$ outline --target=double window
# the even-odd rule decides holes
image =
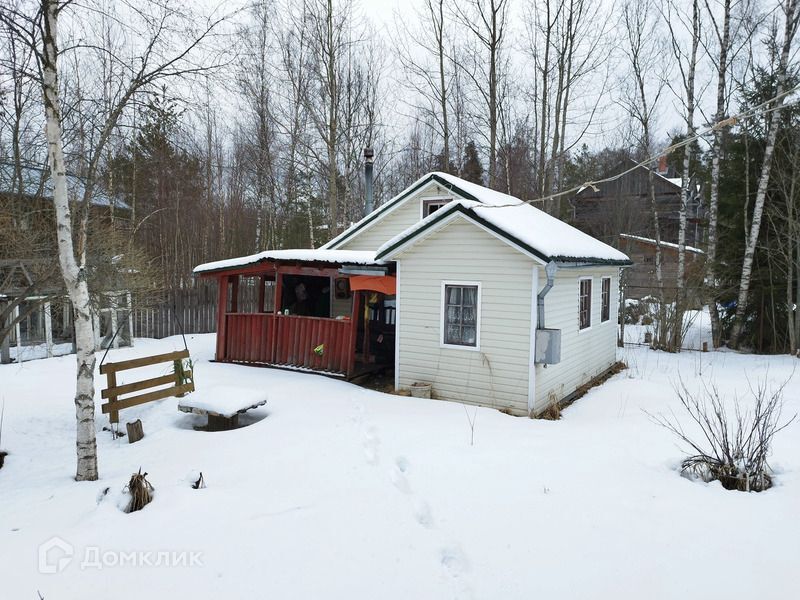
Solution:
[[[592,278],[579,279],[580,288],[579,289],[579,329],[582,330],[589,328],[591,325],[591,308],[592,286]]]
[[[479,345],[480,305],[480,284],[476,282],[443,282],[442,295],[442,334],[441,341],[442,345],[472,348],[477,349]]]

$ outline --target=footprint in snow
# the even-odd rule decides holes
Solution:
[[[441,559],[441,563],[453,577],[458,577],[469,569],[468,560],[459,546],[455,545],[456,546],[449,546],[442,549],[440,555]]]
[[[378,435],[375,427],[369,427],[364,433],[364,440],[363,444],[365,457],[368,463],[372,465],[377,465],[379,461],[379,456],[378,452],[380,443],[380,439]]]
[[[417,522],[424,527],[429,529],[434,526],[434,520],[429,505],[424,500],[416,499],[414,501],[414,515]]]
[[[364,414],[364,406],[361,404],[355,404],[353,408],[353,413],[350,418],[351,422],[355,424],[359,424],[362,423]]]
[[[401,469],[397,468],[393,468],[390,473],[390,478],[392,482],[398,490],[405,494],[411,494],[411,489],[408,480],[403,473]]]
[[[396,467],[400,472],[405,473],[409,470],[409,463],[407,459],[403,456],[398,456],[395,460]]]

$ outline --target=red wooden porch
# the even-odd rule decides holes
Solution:
[[[382,289],[385,293],[387,282],[393,288],[394,280],[387,267],[355,267],[310,261],[261,261],[256,264],[198,273],[204,277],[215,277],[219,283],[216,360],[220,361],[306,370],[348,378],[393,364],[394,342],[394,310],[387,294],[371,290]],[[363,285],[370,289],[350,290],[351,279],[356,287]],[[375,273],[370,277],[355,274]]]

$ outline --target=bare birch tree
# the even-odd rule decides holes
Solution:
[[[393,43],[397,51],[397,57],[406,74],[405,83],[416,94],[415,107],[420,113],[422,122],[430,124],[441,142],[441,148],[438,168],[445,171],[450,171],[451,159],[450,99],[449,94],[452,77],[452,57],[448,55],[449,40],[447,14],[445,0],[425,0],[423,7],[416,12],[416,23],[407,20],[405,15],[397,15],[398,30],[393,37]]]
[[[719,192],[723,130],[721,125],[727,112],[728,98],[728,82],[729,52],[731,41],[731,8],[732,0],[722,0],[722,10],[721,23],[715,18],[707,1],[706,8],[709,13],[718,46],[715,64],[717,74],[715,122],[711,152],[712,156],[707,238],[706,261],[707,302],[709,307],[712,335],[712,343],[715,348],[719,346],[721,337],[719,313],[717,305],[717,272],[716,268],[718,229]]]
[[[763,162],[758,182],[748,236],[747,235],[741,274],[735,316],[730,339],[730,346],[734,348],[738,347],[743,328],[749,295],[754,256],[759,237],[772,166],[772,160],[779,129],[781,124],[780,113],[785,100],[789,70],[789,63],[793,41],[798,28],[799,15],[798,10],[798,0],[786,0],[779,5],[784,16],[783,40],[775,72],[777,81],[775,99],[770,105],[766,143],[764,151]]]
[[[680,74],[680,91],[675,92],[683,104],[683,115],[686,127],[685,136],[688,143],[683,147],[682,178],[679,211],[678,250],[678,260],[676,278],[675,308],[672,312],[671,336],[670,345],[675,351],[679,351],[682,345],[683,315],[685,310],[687,209],[690,201],[697,193],[693,174],[691,171],[694,145],[691,141],[696,133],[695,120],[694,116],[696,107],[695,82],[698,60],[698,52],[701,41],[701,16],[699,0],[692,0],[691,16],[685,15],[669,0],[663,13],[664,20],[669,28],[672,51]],[[676,30],[675,23],[683,24],[686,32]],[[685,33],[689,35],[688,49],[684,48]]]
[[[73,306],[77,368],[75,401],[77,428],[77,480],[94,480],[98,478],[96,443],[94,394],[95,338],[92,320],[92,307],[87,275],[88,207],[97,182],[96,174],[105,149],[122,115],[135,93],[161,78],[180,75],[204,69],[195,63],[187,64],[186,59],[221,21],[209,21],[186,46],[175,50],[165,46],[164,39],[171,34],[169,24],[176,17],[173,10],[154,4],[150,8],[154,11],[147,16],[143,7],[137,16],[146,17],[150,37],[144,41],[144,49],[137,66],[118,85],[113,102],[100,122],[92,150],[86,162],[85,189],[80,204],[72,203],[67,186],[63,126],[64,118],[59,77],[61,70],[59,59],[61,53],[59,31],[66,8],[88,10],[90,14],[102,13],[102,7],[72,5],[72,1],[42,0],[38,4],[1,12],[0,17],[19,39],[28,45],[36,57],[39,68],[46,127],[47,152],[56,218],[58,259],[67,292]],[[77,219],[73,219],[73,206],[81,212]],[[101,44],[93,49],[103,52]]]
[[[488,186],[493,189],[496,185],[498,134],[501,100],[499,96],[503,86],[501,81],[507,69],[507,59],[505,55],[505,44],[507,25],[509,0],[470,0],[462,5],[456,5],[456,13],[463,26],[471,32],[481,51],[486,53],[482,58],[479,53],[472,57],[474,62],[463,70],[472,80],[484,106],[485,112],[481,121],[486,122],[488,149]],[[467,65],[462,61],[462,67]]]
[[[666,71],[663,56],[664,52],[663,41],[658,35],[653,3],[648,0],[630,0],[622,7],[622,19],[625,35],[625,42],[632,82],[624,86],[620,104],[625,108],[636,127],[634,135],[639,155],[643,158],[653,155],[653,126],[659,101],[665,87]],[[654,342],[664,348],[667,344],[666,312],[664,308],[664,286],[660,218],[655,189],[655,174],[652,166],[648,171],[648,184],[651,212],[651,225],[655,243],[655,268],[656,282],[659,292],[659,339]]]
[[[526,39],[524,49],[532,62],[534,76],[532,89],[528,90],[535,118],[536,173],[540,195],[547,195],[560,189],[564,163],[570,150],[580,143],[586,133],[595,123],[596,115],[606,93],[611,69],[611,20],[600,4],[584,0],[531,0],[525,9]],[[547,210],[560,216],[560,199],[556,199],[547,204]],[[570,125],[575,131],[567,131]]]

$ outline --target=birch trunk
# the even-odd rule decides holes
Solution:
[[[66,288],[74,309],[74,321],[77,367],[75,403],[77,426],[77,480],[96,480],[98,476],[95,429],[94,381],[95,351],[90,299],[83,259],[78,263],[74,251],[72,224],[66,181],[62,138],[57,59],[58,54],[57,33],[59,7],[56,1],[43,0],[42,81],[45,112],[48,159],[53,187],[53,199],[55,207],[59,262]]]
[[[708,218],[708,238],[705,268],[706,276],[707,294],[712,334],[712,344],[716,349],[721,343],[721,328],[717,303],[717,280],[716,265],[719,193],[719,189],[721,166],[720,162],[722,147],[722,130],[719,124],[724,120],[726,112],[726,99],[728,56],[730,41],[730,26],[731,0],[724,0],[722,31],[719,37],[720,46],[718,64],[717,92],[714,135],[712,145],[712,157],[710,191]]]
[[[330,238],[336,237],[338,230],[338,207],[337,166],[338,110],[337,106],[338,88],[338,75],[336,70],[338,62],[337,49],[334,38],[334,24],[333,19],[334,9],[332,0],[328,0],[327,5],[326,22],[327,84],[328,90],[328,118],[327,145],[329,200]]]
[[[437,45],[439,78],[439,89],[440,108],[442,116],[443,154],[443,159],[441,167],[442,171],[450,173],[450,137],[448,117],[448,92],[445,67],[445,52],[444,25],[445,21],[444,8],[444,0],[439,0],[438,5],[438,14],[435,13],[433,5],[429,3],[429,9],[433,17],[433,21]]]
[[[683,316],[686,292],[685,288],[687,208],[691,192],[690,187],[692,183],[691,172],[692,144],[688,143],[684,149],[681,194],[679,212],[678,257],[676,283],[676,302],[674,312],[672,338],[671,343],[674,350],[679,352],[682,344]],[[695,99],[695,77],[698,47],[700,39],[699,1],[695,0],[693,4],[692,27],[692,42],[685,82],[686,100],[686,134],[688,139],[695,135],[694,121]]]
[[[794,243],[796,256],[795,265],[796,270],[795,275],[795,290],[796,306],[800,307],[800,240],[796,238]],[[798,347],[800,347],[800,308],[796,308],[795,310],[794,331],[794,335],[796,346],[794,352],[800,359],[800,352],[798,352]]]
[[[658,293],[659,315],[658,339],[653,341],[655,345],[662,348],[666,346],[667,338],[666,334],[668,330],[666,322],[666,310],[664,301],[663,258],[661,248],[660,224],[655,187],[655,175],[653,167],[648,169],[648,184],[651,203],[652,219],[654,231],[654,239],[656,247],[655,260],[655,270]],[[646,127],[645,134],[649,139],[649,133]]]
[[[773,155],[780,123],[781,108],[784,103],[783,94],[786,88],[788,64],[792,42],[797,26],[795,15],[798,0],[788,0],[785,6],[785,24],[783,45],[777,70],[778,81],[776,91],[778,98],[774,103],[769,125],[761,173],[759,179],[750,227],[749,235],[747,239],[741,274],[736,313],[731,335],[730,345],[734,348],[738,347],[744,324],[745,311],[747,307],[755,249],[758,241],[766,196],[770,178]]]

